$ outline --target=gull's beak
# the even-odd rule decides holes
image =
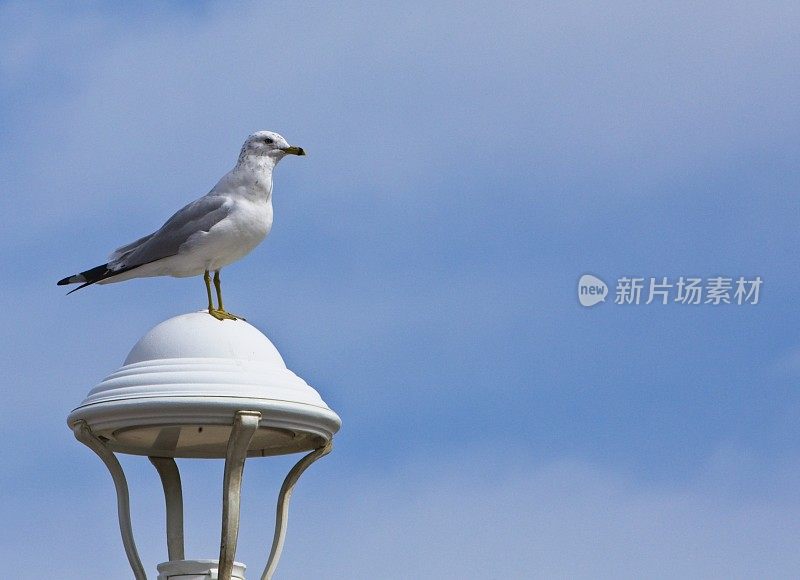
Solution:
[[[302,156],[306,155],[304,149],[300,147],[294,146],[290,146],[283,149],[283,151],[287,154],[291,154],[295,155]]]

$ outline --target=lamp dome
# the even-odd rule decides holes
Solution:
[[[249,456],[277,455],[316,449],[331,439],[341,425],[341,421],[311,386],[287,368],[278,351],[264,334],[244,320],[217,320],[203,311],[175,317],[158,324],[141,338],[129,353],[122,367],[101,381],[68,417],[70,427],[82,419],[113,451],[150,456],[223,458],[235,412],[242,410],[259,411],[262,417],[248,451]]]

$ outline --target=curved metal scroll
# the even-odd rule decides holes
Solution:
[[[254,411],[240,411],[236,414],[227,447],[224,474],[223,493],[222,533],[218,569],[218,580],[231,580],[234,559],[238,537],[241,489],[243,470],[250,442],[257,428],[262,414]]]
[[[149,457],[150,462],[154,465],[160,477],[165,496],[166,510],[166,524],[168,555],[169,561],[184,560],[184,535],[183,512],[183,501],[180,474],[175,460],[170,457]]]
[[[332,439],[327,444],[313,451],[300,459],[290,471],[283,482],[278,499],[274,537],[271,550],[267,564],[260,580],[271,580],[279,561],[284,544],[287,527],[289,503],[295,485],[305,470],[315,461],[331,452],[332,448]]]
[[[146,575],[136,548],[131,525],[129,495],[126,479],[119,462],[112,451],[107,448],[101,439],[95,436],[85,421],[78,421],[73,427],[73,432],[76,438],[97,454],[104,463],[110,472],[116,489],[119,524],[124,548],[133,573],[136,580],[146,580]]]

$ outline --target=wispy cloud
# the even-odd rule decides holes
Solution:
[[[322,476],[299,492],[303,522],[295,526],[282,573],[288,576],[340,578],[476,578],[519,579],[535,577],[604,578],[793,578],[800,563],[796,548],[800,507],[796,494],[775,496],[762,491],[751,495],[725,493],[740,479],[734,466],[707,468],[713,486],[701,480],[680,489],[648,489],[597,467],[565,460],[533,469],[525,457],[520,457],[520,468],[511,471],[478,461],[470,454],[457,460],[393,470],[380,480],[352,479],[348,491],[325,497]],[[799,474],[795,464],[781,484],[796,482]],[[326,542],[318,542],[311,530],[327,530]]]
[[[125,561],[85,563],[96,534],[116,551],[112,488],[101,465],[70,438],[63,417],[149,327],[166,317],[204,306],[201,281],[157,279],[89,289],[66,299],[53,281],[160,225],[181,204],[207,191],[233,163],[244,135],[257,128],[277,129],[309,151],[309,157],[282,164],[276,175],[274,230],[265,245],[223,273],[230,303],[273,338],[293,369],[313,383],[345,418],[337,452],[298,491],[283,575],[288,577],[435,578],[562,576],[579,577],[786,577],[798,563],[790,540],[796,533],[797,443],[796,328],[798,144],[796,3],[560,3],[405,3],[390,6],[208,2],[157,7],[0,3],[0,119],[7,134],[0,144],[0,171],[6,211],[3,228],[5,400],[2,414],[3,492],[19,499],[8,506],[9,529],[27,530],[0,541],[10,566],[46,578],[67,561],[62,577],[124,577]],[[574,283],[585,270],[607,275],[763,275],[763,303],[751,309],[579,308]],[[149,471],[135,476],[143,552],[154,563],[164,547],[154,534],[162,519],[158,486]],[[214,545],[219,472],[206,466],[191,473],[203,481],[190,512]],[[62,536],[63,522],[85,517],[85,534],[66,538],[52,562],[31,552],[32,513],[48,541]],[[262,539],[270,529],[271,504],[243,535],[242,556],[253,567],[264,556]],[[56,481],[65,490],[43,511],[37,494]],[[18,430],[20,415],[37,417],[37,438]],[[92,505],[69,500],[92,487]]]

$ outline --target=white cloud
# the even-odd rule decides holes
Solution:
[[[564,461],[533,468],[529,459],[521,456],[519,468],[487,464],[465,453],[455,461],[399,468],[382,478],[363,478],[355,473],[346,486],[342,480],[331,490],[321,474],[298,491],[302,507],[289,539],[282,577],[454,579],[598,578],[794,578],[800,563],[795,540],[800,529],[798,497],[769,494],[730,493],[731,483],[718,477],[736,472],[718,473],[679,489],[655,489],[582,463]],[[792,481],[797,482],[797,465],[792,467]]]
[[[494,333],[536,353],[534,337],[553,342],[583,326],[562,323],[566,311],[558,300],[538,300],[530,317],[527,285],[560,289],[536,268],[541,262],[508,258],[516,234],[521,246],[547,246],[554,272],[570,269],[575,228],[541,241],[529,224],[557,222],[572,213],[585,223],[595,218],[583,203],[614,213],[617,199],[642,194],[665,175],[689,173],[711,161],[788,139],[797,126],[795,65],[798,53],[792,4],[669,6],[644,11],[639,4],[508,5],[400,4],[377,11],[369,4],[339,7],[263,4],[212,4],[201,17],[180,11],[129,19],[106,10],[0,5],[0,70],[8,97],[0,110],[8,134],[0,146],[0,174],[17,203],[3,235],[14,248],[14,282],[7,285],[6,325],[25,332],[4,337],[13,361],[5,412],[9,494],[14,496],[1,549],[12,570],[28,570],[31,578],[121,578],[128,574],[114,524],[113,492],[102,466],[82,475],[91,505],[74,500],[78,484],[40,510],[30,482],[62,479],[66,458],[39,471],[38,439],[15,440],[18,411],[36,412],[44,438],[68,436],[62,416],[156,319],[203,304],[200,281],[144,281],[65,299],[50,285],[59,277],[152,228],[179,205],[206,190],[233,161],[243,135],[255,128],[276,128],[309,150],[309,158],[280,166],[276,191],[277,221],[265,274],[262,254],[230,269],[232,300],[282,330],[299,328],[288,349],[320,365],[320,376],[359,375],[338,393],[363,420],[361,434],[397,424],[393,396],[408,408],[445,408],[463,368],[482,367],[496,379],[504,345],[492,344],[491,361],[480,358]],[[800,566],[791,539],[798,535],[797,468],[754,468],[741,453],[719,453],[705,477],[681,489],[648,487],[599,467],[565,461],[542,467],[484,464],[485,449],[439,465],[417,443],[414,465],[402,465],[388,475],[335,473],[335,456],[298,489],[283,577],[368,578],[664,577],[790,577]],[[432,389],[422,380],[372,398],[363,390],[407,360],[384,356],[385,346],[424,337],[442,354],[434,366],[452,389]],[[161,551],[159,498],[151,494],[136,523],[150,570]],[[254,572],[265,553],[272,505],[257,503],[261,515],[242,536],[242,554]],[[711,404],[699,397],[690,441],[721,438]],[[213,548],[215,494],[209,491],[190,512]],[[774,226],[774,202],[755,207],[749,201],[733,209]],[[601,225],[600,243],[623,222],[648,216],[635,208]],[[495,404],[503,385],[468,395],[475,407]],[[519,375],[532,356],[516,351],[505,372]],[[747,437],[747,430],[726,419],[725,436]],[[63,523],[77,519],[82,532],[63,539]],[[641,387],[632,379],[611,384],[605,393]],[[639,363],[657,369],[671,367],[655,354]],[[704,195],[714,185],[700,179],[688,195]],[[43,543],[57,543],[54,558],[39,558]],[[609,435],[615,448],[636,455],[620,436]],[[785,441],[794,441],[797,420],[786,420]],[[563,406],[592,400],[569,391]],[[398,380],[421,379],[408,364]],[[764,492],[758,480],[778,477],[778,484]],[[45,364],[17,367],[16,362],[42,358]],[[637,249],[651,261],[652,246],[643,242]],[[685,423],[676,415],[667,423],[677,432]],[[492,426],[491,440],[504,436],[500,423]],[[709,196],[708,215],[716,214],[719,202]],[[441,417],[445,429],[466,420]],[[697,423],[710,418],[711,428],[698,434]],[[293,225],[305,234],[280,238]],[[291,272],[292,250],[303,262]],[[741,412],[748,422],[764,416]],[[159,492],[148,471],[149,491]]]
[[[795,540],[800,532],[799,462],[742,471],[739,463],[751,461],[743,451],[721,450],[700,476],[682,484],[648,483],[583,462],[564,460],[539,465],[521,448],[512,444],[513,451],[472,448],[387,468],[382,472],[356,470],[345,447],[316,464],[302,478],[293,497],[286,547],[277,578],[468,580],[490,578],[506,580],[536,578],[638,579],[795,578],[800,562]],[[113,486],[103,466],[87,450],[75,448],[76,472],[70,474],[14,530],[3,534],[2,551],[6,569],[22,580],[54,576],[68,580],[125,577],[129,574],[117,528]],[[245,471],[242,524],[237,559],[249,565],[249,577],[257,577],[266,560],[272,531],[277,486],[291,462],[275,459],[250,460]],[[187,557],[215,557],[218,549],[221,462],[181,462],[187,506]],[[131,483],[135,533],[144,565],[149,572],[165,557],[162,502],[157,476],[144,458],[127,458],[124,462]],[[19,491],[19,502],[44,494],[45,481]],[[35,558],[43,541],[50,545],[51,558]],[[78,521],[80,533],[63,533],[66,523]]]
[[[19,97],[10,109],[4,171],[21,197],[20,209],[37,214],[37,221],[18,234],[33,236],[62,219],[83,227],[82,214],[123,213],[133,221],[129,235],[159,224],[153,220],[210,187],[234,159],[243,135],[255,128],[278,128],[305,145],[315,159],[301,170],[282,168],[283,191],[299,184],[310,207],[327,196],[344,197],[372,192],[397,206],[398,218],[414,219],[413,196],[425,195],[427,207],[446,207],[463,195],[477,208],[491,204],[484,182],[470,192],[469,183],[487,171],[504,195],[522,195],[535,188],[538,206],[562,205],[563,189],[572,190],[571,211],[584,212],[586,202],[602,207],[619,195],[638,195],[674,171],[689,170],[737,150],[742,135],[774,138],[792,126],[798,115],[789,95],[796,86],[791,66],[799,50],[791,35],[790,4],[718,9],[713,7],[642,9],[634,4],[549,7],[511,3],[504,11],[481,5],[405,5],[374,10],[292,7],[255,4],[214,4],[201,16],[165,11],[128,21],[110,11],[86,9],[75,15],[66,5],[31,11],[8,4],[2,65]],[[602,197],[581,192],[591,183],[605,191]],[[525,192],[514,191],[519,180],[529,183]],[[460,174],[457,192],[446,188]]]

